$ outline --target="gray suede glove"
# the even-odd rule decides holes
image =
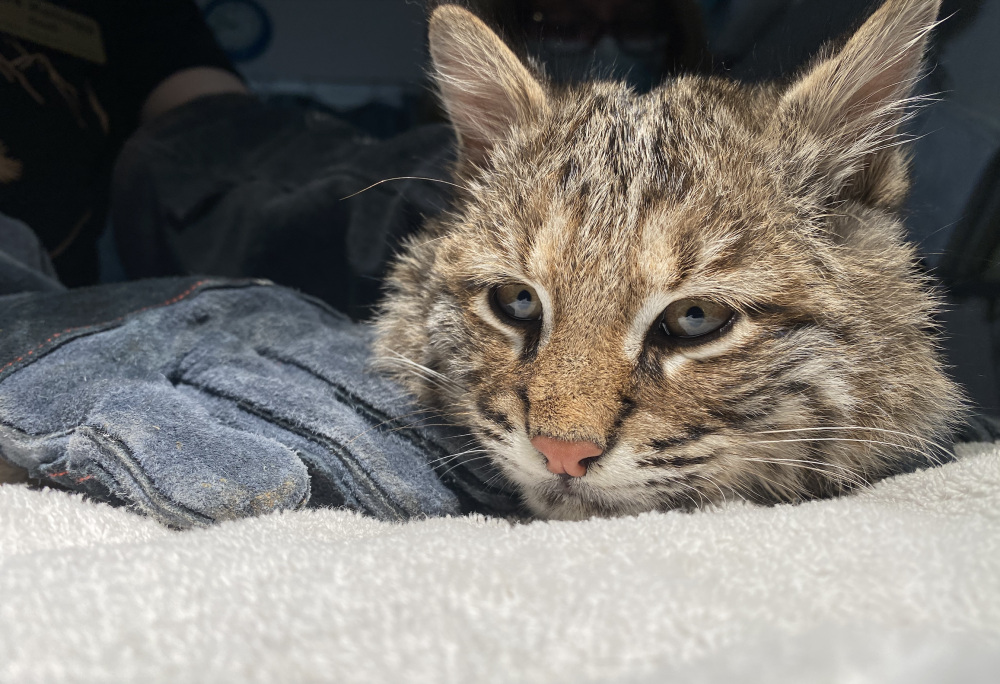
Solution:
[[[365,369],[370,332],[317,301],[265,282],[186,278],[139,282],[46,294],[34,293],[0,297],[0,458],[28,469],[32,477],[50,480],[106,501],[127,504],[172,526],[187,527],[310,504],[345,507],[386,520],[479,511],[509,515],[517,503],[482,484],[491,473],[440,466],[464,444],[424,425],[440,422],[413,405],[397,386]]]

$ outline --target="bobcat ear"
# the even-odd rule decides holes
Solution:
[[[782,119],[792,118],[799,127],[804,125],[820,142],[817,157],[824,159],[817,173],[826,179],[833,194],[852,193],[857,199],[893,204],[901,200],[908,184],[904,161],[895,143],[899,142],[898,127],[907,116],[912,88],[919,76],[928,36],[934,25],[942,0],[887,0],[861,27],[836,54],[820,61],[786,91],[781,104]]]
[[[445,106],[458,135],[461,161],[481,165],[486,161],[495,141],[504,136],[515,123],[527,120],[547,110],[546,94],[543,87],[495,33],[469,11],[454,5],[442,5],[433,12],[429,26],[429,40],[436,80]]]

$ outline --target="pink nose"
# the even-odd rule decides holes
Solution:
[[[530,440],[532,445],[547,458],[547,469],[554,474],[567,474],[574,477],[581,477],[586,474],[587,468],[583,460],[600,456],[604,450],[596,444],[586,441],[567,441],[541,436],[536,436]]]

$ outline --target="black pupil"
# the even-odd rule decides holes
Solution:
[[[703,319],[705,316],[704,312],[701,307],[696,306],[692,306],[686,311],[685,317],[689,318],[698,319]]]
[[[523,302],[525,301],[530,302],[531,300],[531,293],[527,290],[523,290],[517,295],[517,300]]]

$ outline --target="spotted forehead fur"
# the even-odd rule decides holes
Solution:
[[[523,128],[495,147],[491,169],[471,181],[470,200],[452,243],[468,260],[468,276],[479,285],[492,284],[497,277],[520,277],[539,281],[551,289],[558,318],[566,318],[578,304],[587,320],[629,319],[650,291],[671,291],[694,275],[702,282],[702,294],[720,296],[735,305],[763,303],[788,293],[790,283],[775,278],[775,262],[784,266],[776,272],[793,273],[813,280],[828,245],[782,175],[787,172],[760,134],[767,127],[766,105],[747,108],[747,99],[776,104],[775,92],[715,80],[683,79],[649,95],[637,95],[618,83],[595,83],[554,99],[549,117],[534,127]],[[748,291],[747,285],[757,285],[759,292]]]

